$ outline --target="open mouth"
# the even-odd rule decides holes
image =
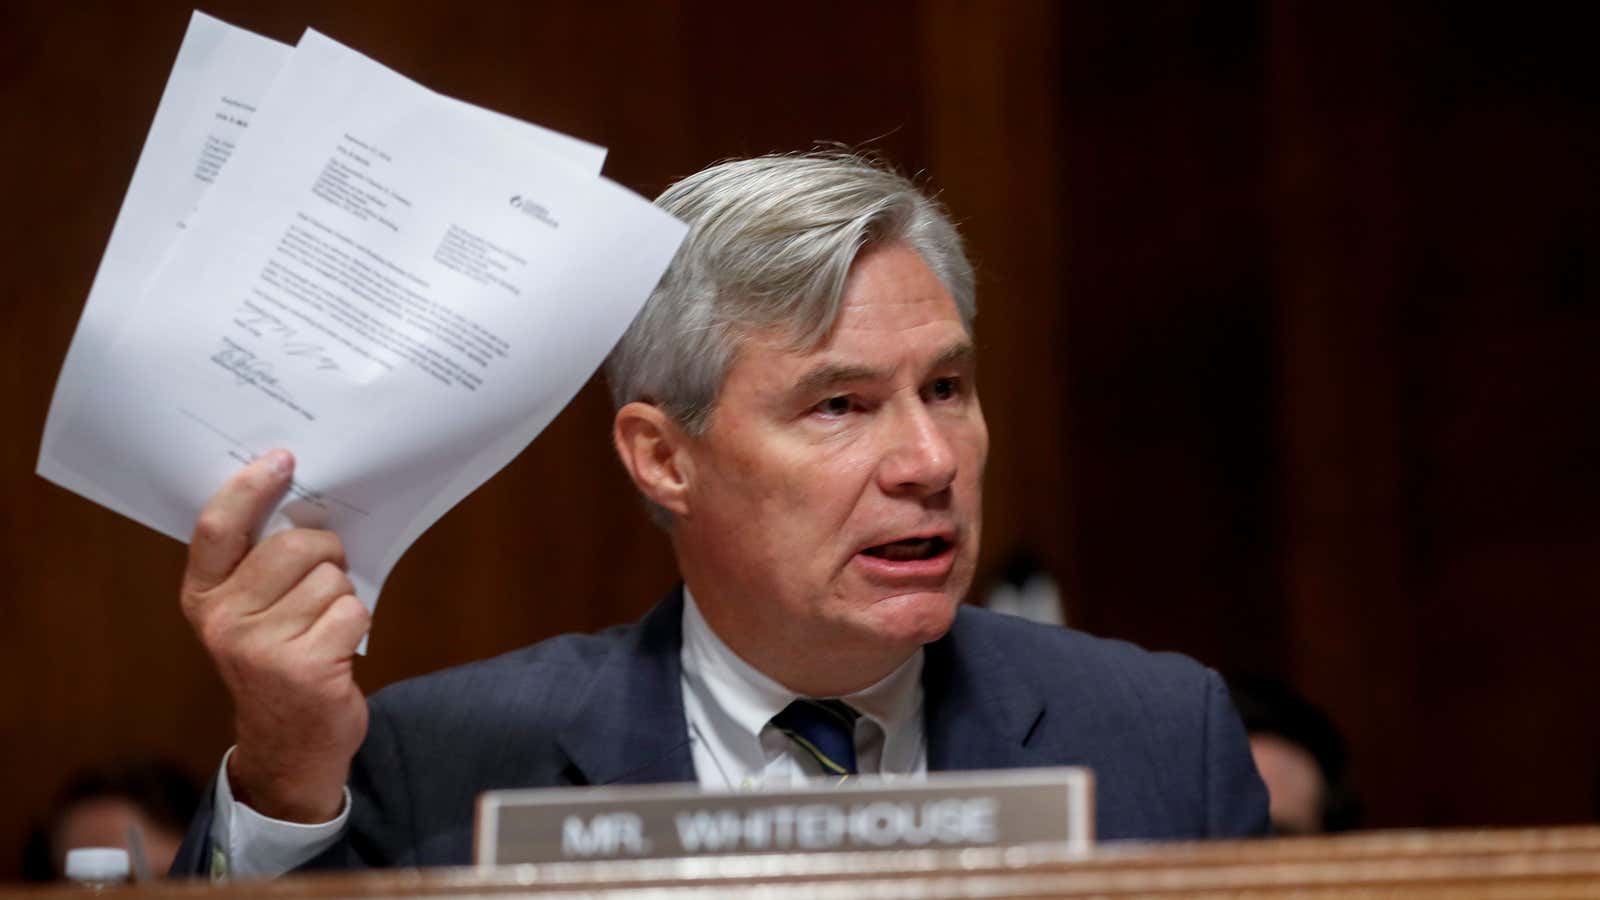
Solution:
[[[949,549],[951,542],[944,537],[935,536],[931,537],[910,538],[866,548],[861,552],[865,555],[894,562],[914,561],[931,559],[939,556]]]

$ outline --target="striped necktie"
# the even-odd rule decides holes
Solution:
[[[859,713],[839,700],[831,699],[815,700],[802,698],[794,701],[770,721],[799,747],[818,761],[824,772],[841,776],[853,775],[857,773],[854,740],[854,725]]]

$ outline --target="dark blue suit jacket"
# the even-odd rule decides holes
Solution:
[[[676,590],[640,622],[592,635],[564,635],[503,656],[392,685],[372,696],[369,733],[352,766],[350,827],[339,843],[310,864],[314,867],[468,865],[476,797],[490,788],[695,781],[680,684],[682,595]],[[1261,834],[1267,829],[1267,796],[1252,762],[1245,736],[1219,676],[1184,656],[1146,652],[1133,646],[963,606],[947,636],[927,646],[923,678],[930,771],[1071,765],[1089,766],[1096,776],[1097,835],[1101,840],[1227,837]],[[172,871],[199,875],[208,869],[212,799],[205,798]]]

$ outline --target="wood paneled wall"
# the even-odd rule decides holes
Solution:
[[[608,176],[646,195],[718,158],[832,141],[870,146],[935,186],[962,223],[980,272],[983,396],[994,439],[987,486],[986,567],[1025,546],[1063,580],[1073,623],[1232,669],[1279,673],[1300,685],[1347,729],[1371,825],[1570,822],[1600,816],[1599,600],[1592,571],[1600,550],[1597,394],[1600,107],[1580,29],[1543,13],[1395,12],[1382,5],[1054,2],[711,3],[255,3],[208,2],[212,14],[288,42],[309,24],[442,91],[611,146]],[[0,747],[0,878],[13,874],[21,835],[71,769],[118,752],[160,753],[207,775],[228,739],[228,702],[175,607],[183,549],[32,475],[50,390],[189,14],[182,2],[55,4],[31,0],[0,8],[0,177],[5,185],[4,444],[0,451]],[[604,392],[592,384],[525,454],[417,542],[392,575],[359,676],[368,688],[568,631],[634,618],[673,582],[671,561],[609,453]]]

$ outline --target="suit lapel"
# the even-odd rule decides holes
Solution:
[[[674,588],[611,653],[584,696],[579,713],[557,739],[577,773],[577,783],[608,784],[696,781],[682,700],[681,675],[682,588]],[[1027,767],[1040,764],[1027,740],[1045,712],[1045,699],[1031,686],[1004,675],[1014,667],[1003,646],[996,645],[979,622],[963,607],[948,634],[926,647],[923,680],[929,770],[934,771]]]
[[[680,651],[683,602],[681,588],[675,588],[625,639],[617,644],[594,678],[581,703],[578,715],[562,732],[557,741],[577,771],[579,784],[612,784],[695,781],[695,775],[682,700]]]
[[[1028,747],[1028,738],[1045,713],[1045,701],[1032,686],[1005,675],[1015,667],[1002,646],[995,644],[977,620],[963,606],[948,634],[926,647],[923,680],[929,771],[1024,767],[1041,764]]]

